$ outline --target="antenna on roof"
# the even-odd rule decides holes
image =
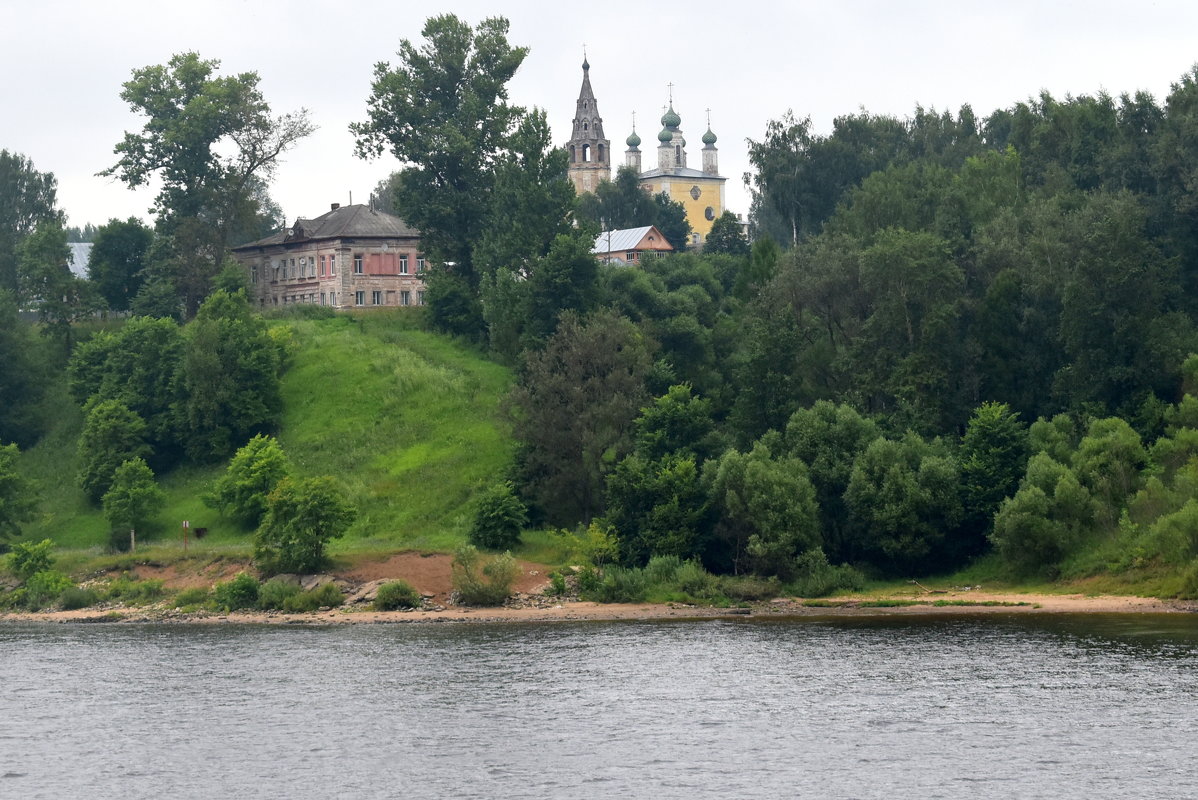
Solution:
[[[352,189],[349,193],[349,205],[353,205],[352,194]]]

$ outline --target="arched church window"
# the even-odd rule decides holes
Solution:
[[[681,145],[675,145],[675,165],[681,165]]]
[[[582,144],[582,162],[590,162],[590,146],[587,144]]]
[[[584,122],[583,125],[583,127],[584,131],[588,130],[588,123]]]
[[[603,144],[597,144],[597,160],[601,163],[605,161],[605,149]]]
[[[707,206],[704,213],[706,219],[710,221],[715,219],[715,213],[713,207]]]
[[[571,164],[572,163],[576,162],[576,149],[574,145],[570,145],[569,150]]]

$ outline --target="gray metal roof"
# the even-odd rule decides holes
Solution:
[[[591,252],[595,254],[603,254],[631,250],[635,248],[654,226],[644,226],[639,228],[617,230],[601,233],[596,239]]]
[[[342,206],[314,219],[299,218],[291,227],[263,239],[233,248],[237,250],[306,241],[353,237],[358,238],[377,238],[418,237],[420,233],[398,217],[372,208],[363,204]]]
[[[71,272],[78,277],[83,278],[87,278],[87,268],[90,252],[93,246],[93,243],[68,243],[73,261],[70,265]]]

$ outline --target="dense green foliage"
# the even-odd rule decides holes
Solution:
[[[165,496],[155,480],[154,474],[142,458],[136,458],[123,462],[113,473],[111,485],[102,498],[103,511],[113,532],[122,532],[132,529],[147,533],[153,529],[155,521],[165,502]]]
[[[452,566],[453,588],[461,604],[471,606],[499,606],[511,595],[513,585],[521,573],[520,566],[508,552],[484,560],[473,545],[465,544],[456,549]]]
[[[14,538],[20,531],[21,524],[32,519],[36,505],[34,489],[29,480],[19,471],[17,461],[20,452],[15,444],[0,445],[0,542]]]
[[[205,500],[223,514],[249,529],[257,528],[267,510],[267,499],[280,481],[290,473],[290,465],[278,442],[275,438],[259,434],[255,436],[235,453],[226,470],[216,484],[212,495]]]
[[[404,581],[390,581],[379,586],[374,603],[374,609],[382,611],[389,611],[401,609],[412,609],[419,608],[422,602],[422,596],[414,588]]]
[[[494,487],[479,499],[472,525],[468,535],[470,542],[478,547],[491,550],[510,550],[519,544],[521,531],[528,521],[526,507],[516,494],[510,481]]]
[[[354,521],[357,511],[345,498],[343,492],[330,477],[295,479],[284,476],[267,498],[266,514],[256,535],[254,557],[260,568],[268,574],[316,572],[324,565],[325,547],[330,540],[341,537]]]

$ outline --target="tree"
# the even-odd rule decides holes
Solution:
[[[267,511],[267,499],[278,483],[290,473],[290,464],[276,438],[259,434],[252,438],[234,454],[225,472],[218,480],[211,496],[205,498],[205,502],[248,529],[256,529]]]
[[[255,537],[254,559],[267,574],[287,573],[309,573],[319,570],[324,564],[324,551],[328,542],[343,535],[355,521],[357,512],[333,479],[324,476],[304,479],[283,478],[268,497],[266,514]]]
[[[113,219],[96,231],[87,266],[89,277],[110,308],[115,311],[128,311],[145,280],[144,270],[148,251],[153,239],[153,231],[134,216],[125,221]]]
[[[265,323],[253,314],[244,295],[217,291],[204,302],[193,321],[184,330],[184,349],[177,382],[181,396],[176,406],[177,423],[188,454],[197,460],[212,460],[227,456],[254,434],[265,432],[276,423],[281,409],[278,351],[267,333]]]
[[[565,525],[588,521],[602,510],[604,475],[629,449],[628,431],[644,396],[644,378],[650,363],[641,334],[631,322],[610,310],[594,314],[585,322],[572,312],[563,313],[557,329],[542,351],[529,353],[522,377],[509,398],[515,414],[515,437],[524,444],[525,487],[552,522]]]
[[[392,199],[399,216],[421,231],[423,245],[438,270],[451,268],[475,287],[474,250],[488,224],[487,205],[497,166],[509,148],[512,131],[523,114],[523,109],[509,105],[507,84],[526,57],[527,48],[510,46],[507,40],[508,20],[498,17],[485,19],[474,29],[452,13],[429,18],[422,29],[422,46],[405,39],[399,44],[399,65],[376,64],[366,122],[351,124],[359,157],[377,157],[387,149],[404,165]]]
[[[151,526],[155,518],[165,505],[166,495],[158,486],[153,472],[142,458],[135,458],[124,462],[115,470],[110,487],[102,498],[103,511],[112,531],[118,533],[130,530],[145,530]]]
[[[82,405],[92,398],[119,401],[145,420],[147,441],[154,448],[156,465],[160,468],[179,444],[174,408],[178,390],[176,381],[184,351],[184,339],[174,320],[134,317],[115,333],[100,332],[76,347],[68,364],[68,383],[73,396]]]
[[[976,409],[968,424],[960,450],[961,482],[966,528],[975,539],[966,545],[966,554],[975,555],[985,543],[985,538],[995,513],[1004,499],[1013,495],[1026,468],[1029,450],[1027,429],[1005,403],[984,403]]]
[[[718,455],[722,443],[714,433],[715,429],[710,400],[693,395],[690,385],[681,384],[669,387],[666,394],[655,399],[652,404],[641,409],[640,415],[634,423],[636,453],[648,459],[657,459],[676,454],[693,456],[699,468],[706,459]]]
[[[60,341],[65,349],[69,350],[72,336],[71,324],[93,313],[100,305],[92,287],[74,276],[70,268],[71,255],[64,232],[57,222],[39,226],[35,232],[26,237],[18,248],[18,272],[19,296],[24,303],[36,304],[43,333]]]
[[[625,229],[657,224],[658,210],[652,197],[641,188],[637,171],[632,166],[618,166],[614,180],[601,182],[593,193],[584,194],[579,197],[578,214],[580,219],[591,221],[603,231]]]
[[[20,524],[31,520],[36,506],[35,494],[29,481],[20,474],[17,467],[19,451],[15,444],[0,445],[0,542],[15,538],[20,532]]]
[[[769,121],[762,142],[749,141],[749,159],[757,173],[745,176],[746,184],[750,183],[755,200],[777,213],[787,225],[792,245],[798,243],[801,233],[807,233],[810,225],[811,188],[809,175],[810,169],[806,154],[813,142],[810,117],[798,121],[790,110],[782,119]]]
[[[21,241],[41,224],[64,223],[64,215],[56,208],[57,200],[56,194],[57,184],[54,174],[38,172],[31,161],[21,154],[0,150],[0,290],[16,292],[18,288],[17,269],[17,248]]]
[[[468,538],[473,545],[492,550],[508,550],[519,545],[521,531],[528,521],[527,508],[517,495],[511,482],[504,482],[485,493],[478,502]]]
[[[871,554],[875,563],[893,572],[926,572],[943,564],[943,545],[961,519],[958,464],[938,440],[930,443],[909,431],[901,440],[880,438],[873,441],[855,460],[844,498],[862,550]]]
[[[151,451],[145,441],[146,425],[142,418],[118,400],[102,400],[90,405],[78,443],[78,456],[80,464],[79,483],[91,502],[98,503],[110,487],[116,468],[126,461],[149,456]]]
[[[726,254],[736,256],[747,256],[750,251],[750,246],[745,236],[742,224],[738,218],[731,211],[725,211],[720,217],[715,220],[704,244],[703,252],[710,254]]]
[[[100,174],[116,177],[134,189],[156,178],[162,183],[154,208],[159,233],[169,241],[176,266],[175,278],[188,314],[194,314],[237,231],[245,229],[247,216],[260,213],[262,185],[270,178],[281,156],[314,130],[305,111],[274,117],[258,86],[259,76],[254,71],[232,76],[217,76],[220,61],[202,59],[196,52],[176,53],[167,64],[140,68],[123,86],[121,96],[134,112],[147,118],[140,133],[127,133],[115,149],[119,161]]]
[[[595,304],[598,263],[591,251],[591,242],[579,235],[561,234],[554,240],[547,253],[536,261],[528,280],[527,335],[533,342],[547,339],[555,330],[562,312],[566,310],[585,315]]]
[[[37,357],[29,326],[20,321],[12,294],[0,288],[0,443],[16,443],[25,447],[37,440],[41,427],[39,419],[39,404],[47,382],[43,377],[44,364]]]
[[[774,458],[766,444],[759,443],[747,454],[731,449],[704,470],[704,479],[711,502],[718,511],[717,535],[731,544],[733,565],[738,572],[743,558],[755,572],[789,578],[794,574],[797,556],[822,545],[815,491],[802,461],[788,457]]]
[[[685,560],[696,556],[701,548],[700,530],[705,514],[705,497],[693,455],[670,454],[658,459],[650,459],[633,453],[622,460],[609,477],[606,519],[616,531],[621,559],[625,564],[642,566],[655,556],[676,556]]]
[[[656,211],[654,223],[677,253],[682,253],[689,247],[692,228],[686,216],[685,208],[682,203],[671,199],[664,191],[653,196],[653,202]]]

